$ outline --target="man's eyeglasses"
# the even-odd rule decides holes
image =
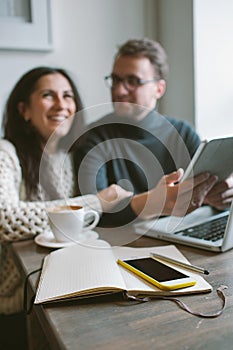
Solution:
[[[127,91],[132,92],[134,91],[140,86],[148,83],[157,81],[159,79],[154,78],[149,80],[145,80],[141,79],[136,76],[132,75],[127,76],[123,78],[121,78],[118,76],[114,74],[110,74],[112,75],[107,76],[104,78],[107,85],[109,87],[113,89],[117,87],[119,83],[123,82],[122,83],[124,87]]]

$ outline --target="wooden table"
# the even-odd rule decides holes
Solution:
[[[211,273],[206,278],[214,289],[213,293],[179,297],[193,309],[200,312],[210,313],[218,310],[222,304],[216,293],[216,288],[223,284],[229,286],[226,291],[227,301],[226,309],[220,317],[213,319],[206,319],[195,317],[180,309],[175,303],[165,300],[154,300],[149,302],[127,306],[114,298],[97,300],[99,302],[81,302],[65,303],[54,306],[44,306],[38,305],[34,306],[32,315],[28,318],[30,344],[33,349],[33,342],[36,338],[33,333],[38,330],[40,339],[44,339],[45,344],[43,349],[86,349],[102,349],[106,350],[123,349],[144,349],[171,349],[175,350],[202,349],[208,350],[233,349],[233,250],[225,253],[212,253],[188,247],[176,245],[192,264],[205,267]],[[41,266],[43,258],[51,250],[36,245],[33,241],[15,242],[12,247],[17,263],[22,270],[24,276]],[[129,230],[100,229],[99,232],[101,237],[113,245],[122,244],[133,246],[153,246],[164,245],[168,243],[149,238],[139,237]],[[30,277],[29,284],[32,293],[34,293],[39,274]]]

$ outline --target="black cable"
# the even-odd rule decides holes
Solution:
[[[41,268],[35,270],[31,272],[26,276],[24,284],[24,313],[27,315],[31,313],[33,306],[35,298],[35,295],[33,295],[30,301],[29,308],[28,305],[28,301],[27,303],[28,295],[27,291],[28,289],[28,281],[31,275],[32,275],[42,270],[42,266]]]

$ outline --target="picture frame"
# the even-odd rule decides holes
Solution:
[[[50,0],[0,0],[0,50],[11,50],[52,51],[51,13]]]

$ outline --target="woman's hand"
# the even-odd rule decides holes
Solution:
[[[217,181],[217,178],[206,173],[202,173],[194,178],[188,179],[183,182],[179,183],[182,178],[184,173],[183,169],[178,169],[176,172],[163,176],[155,188],[145,193],[134,196],[131,201],[131,206],[134,211],[140,218],[145,219],[153,217],[166,216],[170,215],[179,216],[183,216],[201,206],[202,205],[207,194]]]
[[[100,201],[102,208],[103,212],[109,212],[124,199],[131,197],[133,194],[132,192],[124,190],[123,188],[118,185],[114,184],[111,185],[105,189],[97,193],[97,196]]]

